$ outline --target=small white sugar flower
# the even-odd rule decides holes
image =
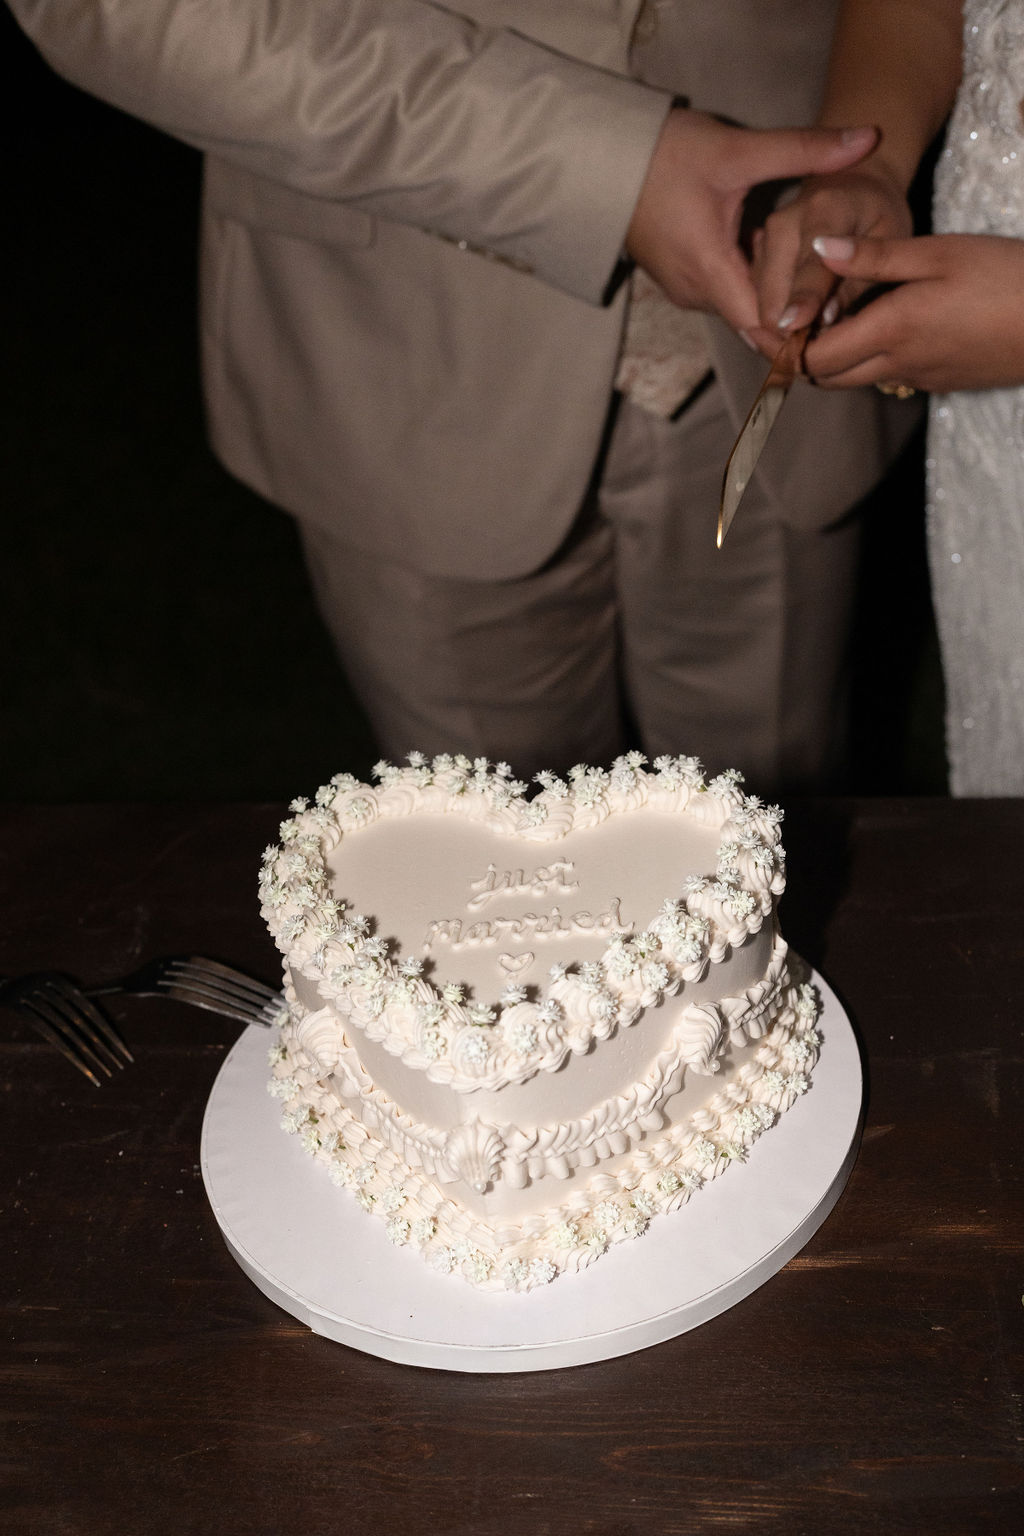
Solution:
[[[381,1208],[389,1214],[397,1212],[406,1203],[407,1197],[404,1189],[400,1186],[393,1186],[385,1190],[381,1198]]]
[[[298,1091],[298,1085],[293,1078],[287,1077],[282,1078],[272,1077],[267,1083],[267,1092],[271,1097],[282,1100],[292,1099]]]
[[[669,969],[661,962],[648,962],[641,969],[641,979],[645,987],[653,991],[661,991],[669,984]]]
[[[359,1204],[365,1211],[370,1211],[375,1203],[376,1197],[366,1189],[359,1189],[356,1197]]]
[[[532,1285],[548,1284],[555,1278],[557,1271],[555,1264],[548,1258],[535,1258],[529,1266],[529,1280]]]
[[[529,1273],[528,1265],[522,1259],[512,1259],[503,1266],[502,1273],[502,1279],[506,1289],[511,1290],[519,1289],[527,1280]]]
[[[441,1274],[450,1274],[454,1268],[455,1260],[452,1250],[446,1246],[436,1250],[431,1257],[432,1266]]]
[[[614,1201],[603,1201],[594,1208],[593,1218],[604,1231],[611,1228],[619,1221],[621,1214],[620,1208]]]
[[[462,1261],[462,1270],[467,1279],[476,1283],[480,1283],[487,1279],[493,1267],[492,1262],[486,1255],[478,1251],[474,1251]]]
[[[386,1224],[386,1234],[390,1241],[397,1246],[407,1242],[410,1230],[410,1224],[405,1218],[395,1217]]]
[[[797,1073],[793,1073],[786,1080],[785,1086],[787,1090],[799,1095],[806,1093],[809,1088],[809,1080],[803,1074]]]
[[[423,961],[417,958],[410,957],[402,960],[399,967],[400,974],[409,978],[415,978],[420,976],[423,970]]]
[[[631,1204],[636,1211],[644,1216],[650,1216],[656,1208],[656,1202],[652,1194],[645,1190],[637,1190],[632,1194]]]
[[[431,1061],[437,1061],[446,1053],[447,1047],[445,1036],[439,1029],[431,1027],[424,1031],[422,1038],[422,1047],[424,1055]]]
[[[579,1231],[576,1223],[571,1221],[558,1224],[553,1230],[552,1239],[556,1247],[568,1249],[576,1246],[579,1238]]]
[[[549,967],[549,975],[553,981],[560,980],[565,977],[567,970],[566,965],[561,962],[556,962]]]
[[[673,1170],[668,1170],[658,1179],[658,1190],[665,1195],[670,1196],[678,1191],[682,1186],[682,1181],[679,1175]]]
[[[297,797],[290,802],[289,806],[289,810],[296,814],[300,814],[308,809],[309,801],[304,797]]]
[[[354,1171],[354,1182],[359,1185],[367,1184],[376,1175],[376,1168],[374,1164],[368,1161],[357,1167]]]
[[[527,990],[525,986],[509,982],[505,987],[499,1000],[503,1007],[511,1007],[525,1001],[527,996]]]
[[[633,1239],[645,1233],[649,1225],[649,1217],[639,1213],[634,1216],[628,1217],[623,1226],[624,1235],[629,1239]]]
[[[272,1046],[268,1049],[267,1056],[268,1064],[274,1066],[280,1063],[285,1058],[286,1054],[284,1047],[279,1043]]]
[[[436,1222],[432,1216],[418,1219],[412,1223],[410,1231],[411,1240],[418,1246],[423,1246],[432,1239],[436,1231]]]
[[[353,1182],[352,1172],[347,1164],[339,1161],[333,1161],[328,1168],[328,1175],[332,1183],[339,1187],[351,1187]]]
[[[550,1026],[559,1023],[564,1016],[564,1010],[561,1005],[556,999],[548,998],[538,1007],[538,1019],[544,1026]]]
[[[785,1087],[785,1078],[782,1073],[774,1069],[769,1069],[764,1072],[761,1080],[765,1087],[771,1092],[781,1092]]]
[[[812,1019],[817,1015],[819,1003],[816,991],[812,984],[802,984],[799,989],[795,1006],[796,1011],[801,1017]]]
[[[488,1039],[482,1032],[469,1037],[462,1043],[462,1053],[468,1063],[474,1066],[482,1066],[488,1059],[490,1052],[490,1047]]]
[[[719,1148],[708,1138],[701,1136],[694,1142],[693,1153],[699,1167],[704,1166],[716,1160],[719,1154]]]
[[[535,1027],[527,1021],[516,1021],[514,1026],[506,1030],[505,1038],[511,1050],[519,1055],[527,1055],[536,1049],[538,1042],[538,1036]]]
[[[466,1010],[470,1021],[474,1026],[481,1027],[489,1025],[495,1022],[497,1015],[495,1009],[483,1003],[471,1003]]]
[[[464,1001],[465,995],[465,989],[461,984],[448,982],[444,985],[441,993],[448,1004],[458,1005]]]

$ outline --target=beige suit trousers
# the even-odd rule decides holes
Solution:
[[[714,542],[722,470],[735,432],[714,381],[678,421],[664,421],[624,401],[618,403],[603,463],[565,547],[538,572],[507,582],[448,580],[369,556],[311,524],[299,524],[319,605],[385,755],[400,762],[410,750],[455,751],[509,762],[521,777],[582,762],[606,763],[627,745],[640,745],[649,754],[695,753],[711,772],[739,766],[751,791],[770,796],[829,785],[841,756],[844,703],[842,681],[858,549],[856,518],[817,532],[785,528],[755,481],[720,552]]]

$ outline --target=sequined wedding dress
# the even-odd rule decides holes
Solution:
[[[1024,795],[1024,387],[937,395],[931,401],[928,467],[928,523],[933,592],[947,689],[947,737],[952,793],[959,795]],[[964,75],[936,179],[935,230],[1024,237],[1024,0],[964,0]]]

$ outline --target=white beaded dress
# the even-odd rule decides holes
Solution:
[[[1024,388],[961,392],[933,397],[930,409],[928,468],[928,531],[933,594],[947,690],[947,739],[952,793],[959,796],[1024,795]],[[935,231],[992,234],[1024,239],[1024,0],[964,0],[964,76],[936,177]]]

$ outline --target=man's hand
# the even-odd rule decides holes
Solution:
[[[952,234],[893,241],[825,238],[815,243],[819,254],[831,272],[864,283],[898,284],[808,345],[804,361],[809,375],[824,388],[843,388],[883,382],[903,383],[931,392],[1011,386],[1024,384],[1024,240],[992,236]]]
[[[744,200],[752,187],[762,182],[842,171],[858,162],[874,148],[877,137],[875,129],[805,129],[756,131],[729,127],[702,113],[673,108],[662,129],[629,229],[626,246],[631,256],[658,281],[670,298],[683,307],[716,311],[738,331],[751,331],[758,324],[758,305],[749,267],[737,243]]]
[[[766,350],[770,355],[778,345],[778,332],[806,327],[822,314],[828,324],[864,292],[868,284],[851,276],[842,282],[822,263],[811,245],[815,237],[823,235],[851,238],[902,239],[910,234],[912,221],[906,199],[895,177],[874,158],[836,176],[810,178],[791,202],[771,215],[755,238],[753,268],[759,299],[761,326],[769,333]]]

